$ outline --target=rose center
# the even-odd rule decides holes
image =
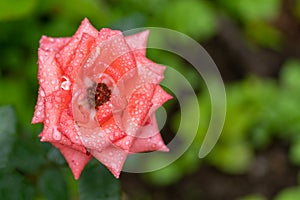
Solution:
[[[111,91],[105,83],[98,83],[96,87],[95,94],[95,107],[97,111],[98,109],[98,107],[102,105],[108,101],[110,100],[111,92]]]

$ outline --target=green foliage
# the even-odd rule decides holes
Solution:
[[[277,50],[281,48],[283,37],[280,31],[276,29],[276,28],[265,22],[261,21],[256,21],[251,23],[247,23],[245,27],[246,36],[250,39],[254,41],[258,44],[260,45],[268,48]]]
[[[248,195],[238,199],[239,200],[267,200],[264,196],[257,194],[251,194],[253,195]]]
[[[120,189],[119,180],[115,179],[111,173],[103,166],[97,162],[95,163],[90,163],[83,172],[82,176],[79,180],[79,189],[80,199],[92,200],[96,199],[109,200],[116,200],[120,199],[121,194],[120,193]]]
[[[252,21],[267,20],[271,20],[278,16],[281,7],[280,4],[281,4],[280,0],[266,0],[262,1],[258,0],[219,0],[220,4],[224,6],[228,11],[238,19],[244,21]]]
[[[44,170],[42,174],[40,176],[38,181],[37,186],[39,190],[48,200],[67,199],[69,199],[68,194],[67,186],[61,172],[58,168],[53,168],[45,170]]]
[[[31,14],[34,10],[37,2],[37,0],[24,0],[22,1],[12,0],[10,1],[1,1],[0,4],[0,21],[11,20],[13,20],[24,17]]]
[[[299,198],[300,194],[300,188],[298,185],[297,187],[293,187],[287,188],[281,191],[277,195],[274,199],[275,200],[294,200]]]
[[[0,165],[0,169],[2,169],[7,166],[9,157],[11,152],[15,137],[15,127],[16,125],[15,114],[12,108],[7,106],[3,106],[5,107],[0,107],[0,144],[1,150]]]
[[[210,4],[206,1],[199,1],[189,0],[187,1],[175,1],[169,8],[167,13],[166,11],[164,15],[165,25],[168,27],[187,34],[197,39],[207,39],[215,34],[217,25],[216,17]],[[182,12],[184,10],[187,12]]]

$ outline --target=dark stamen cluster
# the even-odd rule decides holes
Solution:
[[[95,83],[90,87],[88,87],[86,91],[87,91],[87,96],[88,102],[90,106],[91,107],[95,107],[95,91],[96,83]]]
[[[95,94],[95,106],[96,110],[97,110],[99,106],[103,105],[105,103],[110,100],[111,92],[111,91],[105,83],[98,83],[96,87]]]

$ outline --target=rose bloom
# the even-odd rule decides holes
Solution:
[[[32,123],[43,123],[44,127],[39,136],[43,142],[49,142],[61,151],[69,165],[76,179],[78,179],[85,165],[94,157],[106,166],[116,178],[118,178],[127,155],[133,153],[153,151],[168,151],[160,135],[155,116],[155,110],[172,97],[158,85],[163,78],[164,67],[151,61],[145,57],[146,51],[146,44],[149,32],[147,31],[124,37],[122,32],[105,28],[98,31],[90,24],[88,20],[84,19],[73,37],[65,38],[52,38],[43,36],[40,41],[40,46],[38,50],[38,67],[39,92]]]

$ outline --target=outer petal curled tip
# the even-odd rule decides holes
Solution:
[[[58,148],[65,158],[68,164],[71,169],[75,179],[78,180],[82,171],[87,163],[91,160],[92,156],[91,155],[87,155],[83,153],[58,143],[51,143],[57,148]]]
[[[146,56],[146,50],[147,42],[149,34],[149,30],[145,30],[145,31],[140,32],[136,34],[130,35],[125,37],[126,41],[131,49],[134,50],[135,55],[138,56]]]

